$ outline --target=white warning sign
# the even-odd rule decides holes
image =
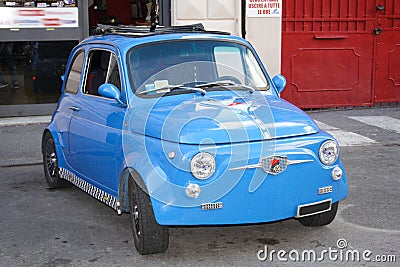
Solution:
[[[247,0],[246,3],[246,16],[249,17],[281,17],[282,13],[282,0]]]

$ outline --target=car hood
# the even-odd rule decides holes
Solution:
[[[235,96],[223,97],[219,96],[191,98],[183,101],[175,101],[170,97],[163,97],[153,101],[146,100],[130,109],[127,125],[130,131],[165,140],[185,144],[220,144],[268,140],[317,133],[319,129],[312,119],[302,111],[284,100],[271,96],[265,96],[257,92],[244,98]]]

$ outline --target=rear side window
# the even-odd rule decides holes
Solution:
[[[66,82],[65,88],[65,92],[73,94],[75,94],[79,91],[80,82],[84,60],[84,53],[82,50],[73,60],[68,76]]]

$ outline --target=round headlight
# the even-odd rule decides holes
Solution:
[[[326,165],[330,165],[334,163],[338,158],[339,153],[338,148],[338,146],[336,142],[332,140],[327,140],[329,141],[325,141],[320,147],[319,152],[319,156],[322,163]]]
[[[198,179],[203,180],[210,178],[215,171],[215,161],[214,157],[210,154],[205,152],[201,152],[197,154],[192,158],[190,168],[193,176]]]

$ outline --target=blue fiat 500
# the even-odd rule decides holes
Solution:
[[[43,134],[42,149],[45,175],[49,186],[53,188],[74,185],[114,209],[119,214],[129,212],[135,246],[142,255],[167,251],[169,241],[168,226],[242,224],[268,222],[291,218],[295,218],[305,226],[323,226],[332,222],[338,209],[338,202],[347,197],[348,187],[336,140],[332,136],[321,130],[308,115],[279,97],[287,82],[280,74],[271,79],[252,46],[241,38],[223,33],[206,31],[199,24],[183,27],[161,27],[149,32],[147,28],[99,26],[97,34],[88,38],[75,47],[71,53],[63,80],[62,95],[51,121]]]

